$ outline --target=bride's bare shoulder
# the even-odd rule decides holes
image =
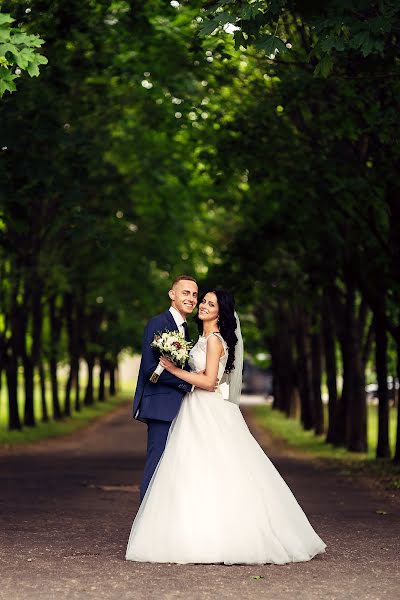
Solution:
[[[214,332],[207,337],[207,349],[211,349],[209,350],[214,351],[220,350],[221,355],[224,348],[224,342],[222,337],[220,333],[216,332]]]

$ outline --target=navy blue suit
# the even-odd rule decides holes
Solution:
[[[133,417],[147,423],[148,429],[148,440],[146,461],[141,488],[141,500],[144,495],[155,469],[164,450],[170,426],[172,421],[178,413],[184,394],[191,391],[192,386],[164,370],[156,384],[150,382],[149,378],[159,363],[159,353],[150,346],[156,332],[166,330],[179,330],[171,313],[168,309],[163,313],[152,318],[146,325],[143,338],[142,351],[142,356],[133,404]]]

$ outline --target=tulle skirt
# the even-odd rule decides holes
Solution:
[[[168,563],[280,564],[310,560],[317,554],[325,552],[326,545],[314,530],[290,489],[250,432],[238,406],[224,400],[220,394],[197,389],[184,397],[179,413],[172,423],[166,446],[132,526],[125,559],[134,561]]]

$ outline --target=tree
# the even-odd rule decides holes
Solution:
[[[6,91],[13,93],[16,89],[16,81],[25,70],[31,78],[39,76],[39,65],[47,64],[47,58],[34,49],[40,48],[45,41],[36,34],[30,34],[26,32],[20,27],[13,27],[10,24],[16,21],[10,14],[5,13],[0,13],[0,99]],[[29,8],[24,12],[30,12]]]

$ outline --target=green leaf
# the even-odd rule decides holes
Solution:
[[[320,45],[321,49],[325,52],[328,52],[334,48],[339,51],[343,51],[345,47],[344,41],[343,38],[332,35],[327,37],[321,41]]]
[[[38,66],[36,62],[30,62],[27,68],[27,70],[28,74],[32,77],[36,77],[40,74]]]
[[[14,55],[18,54],[18,50],[16,46],[14,44],[7,42],[9,43],[4,43],[0,45],[0,55],[1,55],[5,56],[8,51]]]
[[[0,26],[0,43],[3,43],[10,40],[10,29],[6,28],[1,28]]]
[[[282,53],[288,51],[283,41],[279,38],[272,35],[268,35],[261,38],[257,41],[255,45],[256,49],[264,50],[268,54],[275,54],[276,50]]]
[[[235,49],[238,50],[242,45],[245,49],[247,46],[247,42],[245,37],[244,36],[242,31],[235,31],[234,34]]]
[[[333,61],[330,55],[328,54],[324,54],[314,70],[314,76],[320,76],[324,78],[326,78],[332,70],[333,66]]]
[[[241,16],[244,20],[249,20],[253,19],[257,16],[260,11],[257,5],[247,5],[242,9]]]
[[[30,61],[33,61],[35,55],[33,51],[27,48],[23,48],[16,56],[15,59],[17,64],[21,69],[25,69],[27,68]]]
[[[391,31],[392,27],[390,19],[386,16],[381,15],[381,16],[374,18],[376,19],[371,19],[369,23],[369,28],[371,32],[376,33],[384,32],[386,33],[390,31]]]
[[[221,12],[219,13],[218,13],[217,17],[220,23],[220,25],[224,25],[230,23],[232,23],[235,19],[233,16],[225,12]]]
[[[11,23],[15,21],[16,20],[9,15],[10,14],[0,13],[0,26],[7,23]]]
[[[350,42],[350,46],[355,49],[360,48],[369,40],[369,32],[367,31],[361,31],[354,36]]]
[[[368,56],[372,51],[374,48],[374,42],[372,38],[368,35],[365,39],[365,40],[361,46],[361,51],[364,57]]]
[[[35,59],[38,64],[48,64],[48,59],[44,55],[36,54],[35,55]]]
[[[13,80],[18,76],[8,71],[5,67],[0,67],[0,97],[2,97],[5,91],[12,92],[16,90],[16,86]]]
[[[219,0],[217,3],[212,5],[208,8],[207,8],[203,14],[216,14],[217,9],[232,3],[235,1],[233,0]]]
[[[30,47],[40,47],[45,42],[39,36],[30,34],[30,35],[20,31],[18,31],[12,35],[12,42],[15,44],[24,44]]]
[[[206,22],[201,28],[199,32],[200,35],[204,36],[212,34],[219,25],[219,21],[218,19],[214,19]]]
[[[343,39],[341,38],[336,38],[334,41],[333,47],[337,50],[340,51],[344,51],[345,47],[345,43]]]

